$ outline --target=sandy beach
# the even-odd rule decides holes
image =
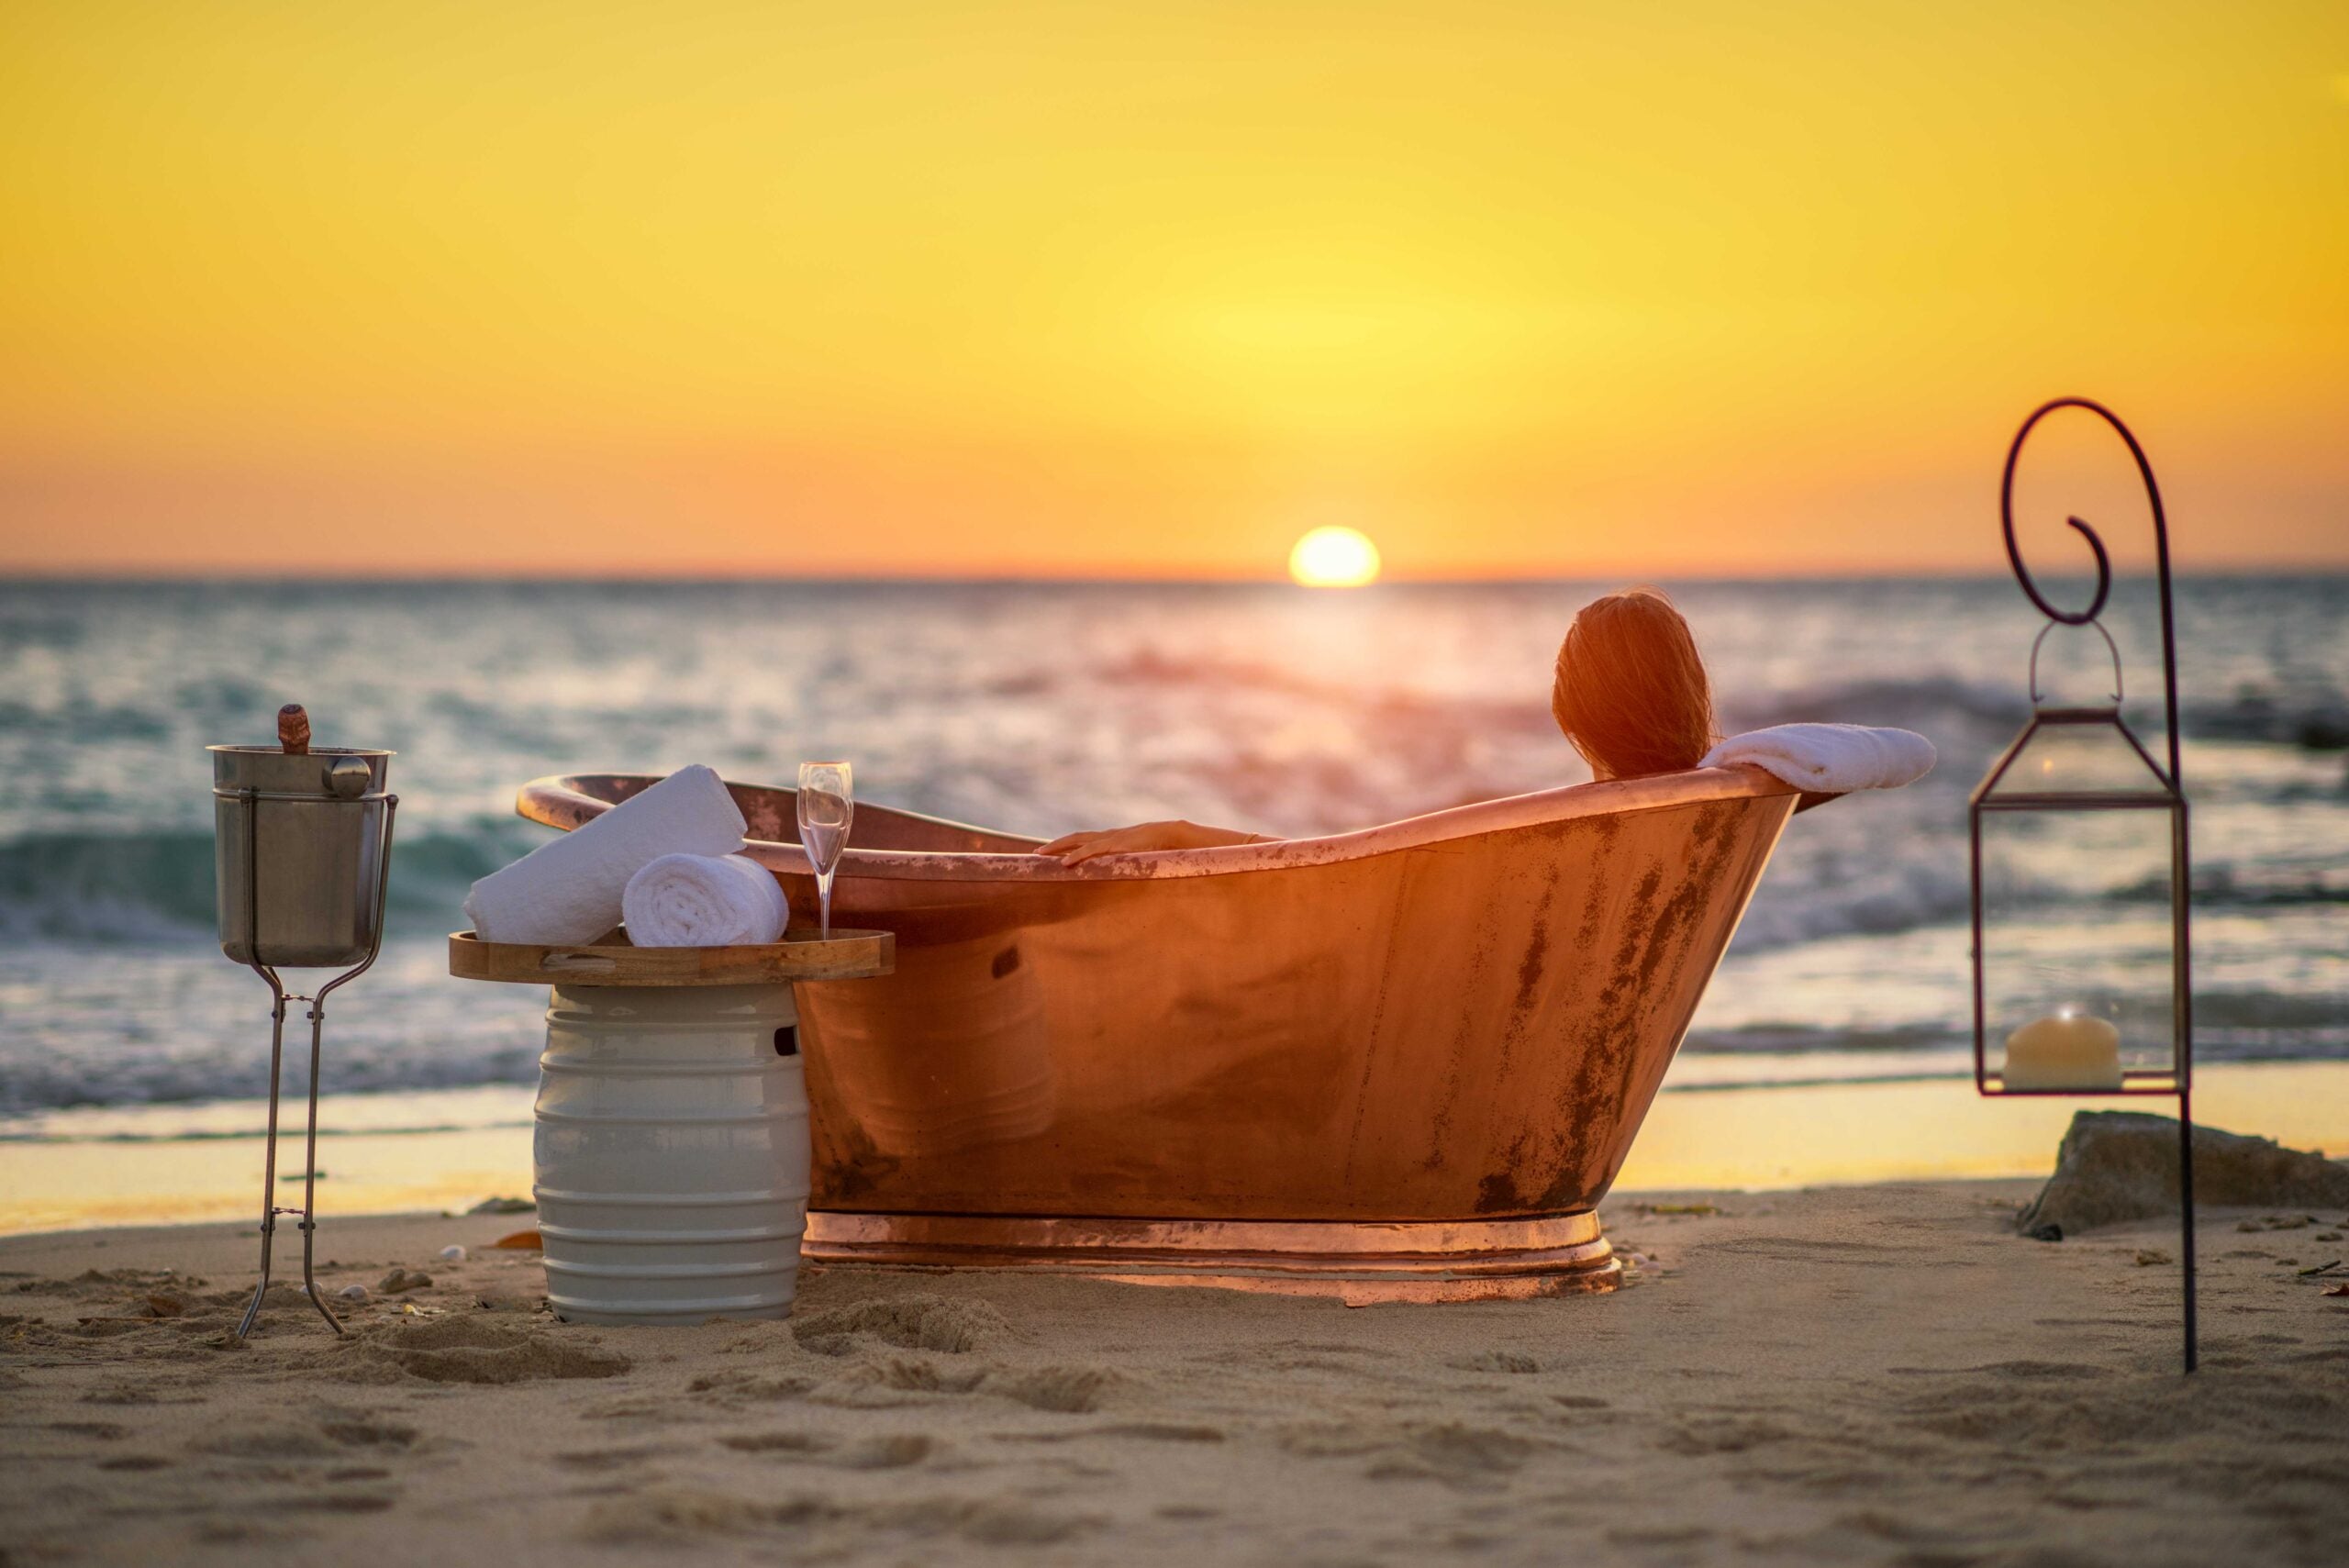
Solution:
[[[2349,1568],[2349,4],[1477,5],[318,5],[0,4],[0,1568]]]
[[[2156,1220],[2046,1245],[2010,1230],[2032,1182],[1953,1182],[1777,1192],[1620,1195],[1606,1210],[1611,1234],[1642,1262],[1619,1294],[1514,1304],[1351,1309],[1328,1302],[1005,1274],[808,1274],[791,1320],[671,1330],[570,1329],[543,1313],[539,1257],[489,1245],[521,1221],[505,1216],[338,1219],[324,1235],[328,1285],[372,1287],[340,1342],[289,1295],[248,1344],[232,1341],[254,1242],[233,1224],[30,1235],[0,1241],[1,1562],[620,1562],[672,1554],[750,1562],[1495,1562],[2016,1564],[2335,1562],[2349,1525],[2349,1304],[2307,1271],[2349,1253],[2342,1214],[2203,1213],[2203,1372],[2179,1376],[2176,1227]],[[429,1286],[382,1291],[393,1269],[429,1273]]]

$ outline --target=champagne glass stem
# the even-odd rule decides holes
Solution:
[[[818,872],[818,878],[819,899],[819,940],[829,940],[829,935],[830,906],[832,895],[833,872]]]

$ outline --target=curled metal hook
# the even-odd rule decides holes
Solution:
[[[2179,788],[2180,768],[2175,635],[2165,511],[2147,455],[2131,430],[2111,410],[2092,399],[2066,395],[2041,405],[2022,424],[2009,447],[2001,480],[2000,506],[2003,539],[2012,570],[2028,598],[2051,622],[2072,626],[2094,625],[2110,648],[2113,640],[2096,619],[2107,602],[2112,582],[2109,554],[2096,531],[2076,516],[2066,517],[2067,524],[2086,539],[2095,556],[2098,582],[2087,608],[2075,612],[2057,609],[2040,591],[2023,562],[2015,533],[2012,506],[2013,484],[2021,453],[2028,437],[2043,417],[2060,409],[2076,407],[2097,415],[2122,439],[2134,461],[2150,505],[2154,534],[2169,779]],[[2036,664],[2038,642],[2033,645],[2032,693],[2037,701]],[[2115,701],[2120,700],[2119,658],[2115,648]]]
[[[2021,452],[2031,432],[2044,417],[2065,407],[2079,407],[2098,415],[2122,438],[2134,460],[2151,504],[2157,536],[2166,558],[2165,522],[2161,496],[2147,458],[2133,435],[2118,417],[2098,402],[2081,397],[2063,397],[2045,403],[2027,418],[2011,442],[2001,481],[2000,508],[2004,540],[2010,565],[2023,591],[2040,611],[2052,621],[2076,626],[2093,622],[2106,604],[2112,583],[2110,556],[2097,531],[2076,516],[2066,517],[2066,524],[2085,538],[2094,553],[2098,579],[2090,603],[2083,611],[2068,612],[2055,607],[2040,591],[2023,562],[2016,536],[2012,507],[2012,490]]]

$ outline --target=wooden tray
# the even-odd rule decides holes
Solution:
[[[718,947],[635,947],[621,930],[595,944],[569,946],[484,942],[468,930],[449,937],[449,970],[456,978],[543,984],[657,987],[768,984],[852,979],[888,974],[894,968],[895,936],[887,931],[836,929],[829,940],[818,940],[810,929],[789,931],[782,943]]]

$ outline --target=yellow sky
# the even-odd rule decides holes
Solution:
[[[2188,566],[2349,562],[2349,6],[2126,4],[312,4],[0,0],[0,572],[324,570],[1279,575],[1296,536],[1323,522],[1362,527],[1401,576],[1997,569],[1994,483],[2012,425],[2043,395],[2090,393],[2133,419],[2165,478]]]

